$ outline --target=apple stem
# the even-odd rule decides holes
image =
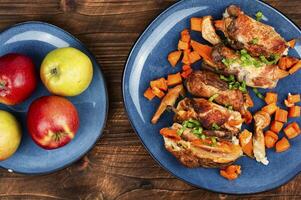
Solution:
[[[50,72],[52,75],[56,75],[58,72],[57,68],[54,68],[50,70]]]

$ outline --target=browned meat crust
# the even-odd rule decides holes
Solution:
[[[192,99],[186,98],[179,102],[176,110],[175,121],[180,123],[186,120],[191,119],[195,119],[199,121],[205,129],[211,129],[215,124],[223,129],[235,134],[239,132],[241,125],[243,121],[239,112],[228,110],[228,109],[211,102],[205,99],[201,98],[196,98]],[[234,120],[240,122],[240,125],[236,126],[230,125],[230,120]]]
[[[236,49],[240,49],[244,48],[253,56],[258,56],[263,55],[269,57],[276,54],[279,55],[283,55],[287,49],[286,42],[275,30],[273,27],[267,25],[255,20],[248,16],[243,13],[238,6],[232,5],[225,9],[229,16],[224,17],[225,27],[224,31],[225,35],[229,38],[232,43],[232,47]],[[253,42],[255,38],[256,42]]]
[[[221,80],[218,74],[204,70],[196,71],[191,74],[187,80],[186,85],[189,92],[193,95],[199,97],[209,98],[217,93],[219,95],[213,100],[217,103],[226,106],[232,106],[234,110],[239,111],[243,116],[246,111],[244,104],[244,100],[243,93],[239,90],[232,90],[228,89],[228,85],[225,81]]]
[[[276,87],[278,80],[289,75],[286,71],[279,69],[279,67],[275,65],[267,65],[262,63],[262,66],[258,67],[252,66],[243,66],[239,63],[240,57],[236,52],[222,44],[219,44],[214,47],[212,51],[212,58],[215,64],[214,66],[205,65],[206,69],[210,68],[216,70],[217,70],[221,73],[226,74],[234,74],[239,81],[245,81],[247,85],[251,87],[268,88],[272,88]],[[235,60],[233,65],[227,66],[222,62],[223,59]]]

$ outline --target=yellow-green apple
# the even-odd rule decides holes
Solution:
[[[37,85],[37,78],[33,62],[30,58],[24,55],[15,53],[10,53],[12,54],[7,54],[1,57],[0,58],[0,103],[8,105],[14,105],[22,102],[26,99],[32,94],[35,89]]]
[[[45,149],[55,149],[63,146],[70,142],[74,137],[79,127],[79,119],[77,111],[74,105],[70,101],[63,97],[55,96],[44,96],[37,99],[30,105],[29,110],[27,114],[27,126],[30,134],[35,143],[41,147]]]
[[[62,96],[74,96],[78,95],[84,91],[88,87],[91,82],[93,75],[93,68],[92,63],[88,56],[79,50],[71,47],[67,47],[54,50],[47,54],[42,63],[40,71],[40,74],[42,81],[46,87],[51,93]]]
[[[0,111],[0,161],[6,160],[8,158],[14,154],[18,148],[20,144],[22,136],[20,125],[14,116],[8,112],[1,110]]]

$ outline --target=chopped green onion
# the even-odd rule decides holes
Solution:
[[[211,137],[211,141],[213,145],[216,145],[217,141],[217,138],[215,137]]]
[[[187,125],[188,128],[194,128],[195,126],[195,124],[190,122],[188,122]]]
[[[257,21],[261,21],[264,16],[262,12],[260,11],[259,10],[256,14],[256,19]]]
[[[177,130],[177,133],[180,137],[186,129],[186,127],[182,127],[181,129]]]
[[[207,138],[206,137],[205,135],[201,135],[201,139],[203,140]]]
[[[230,105],[225,107],[228,108],[226,109],[233,110],[233,106]]]
[[[251,40],[251,44],[255,44],[254,45],[258,43],[259,41],[259,39],[258,38],[254,38]]]
[[[212,95],[209,99],[210,102],[214,102],[212,101],[219,96],[219,94],[216,94]]]
[[[212,129],[215,130],[219,130],[221,128],[215,123],[212,124]]]
[[[187,120],[191,123],[195,124],[194,125],[199,127],[200,126],[200,122],[196,120],[192,119]]]
[[[253,88],[253,91],[256,95],[258,97],[261,99],[264,99],[264,96],[259,92],[257,88]]]
[[[223,75],[220,75],[220,79],[225,81],[229,81],[229,79]]]

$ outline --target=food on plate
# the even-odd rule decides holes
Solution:
[[[184,93],[184,89],[183,85],[179,85],[173,88],[169,89],[166,95],[162,100],[158,108],[151,121],[154,124],[156,124],[160,117],[168,107],[172,107],[175,105],[176,101],[181,94],[183,95]]]
[[[193,95],[197,97],[212,98],[213,101],[219,104],[239,112],[243,115],[246,115],[247,109],[249,105],[246,102],[243,92],[247,92],[246,87],[240,87],[236,89],[229,89],[229,84],[223,79],[227,79],[223,76],[220,76],[212,72],[204,70],[200,70],[198,71],[194,71],[188,78],[186,82],[187,90]]]
[[[290,68],[288,72],[290,73],[288,74],[293,74],[297,72],[301,67],[301,61],[300,60]]]
[[[299,60],[297,58],[289,56],[283,56],[285,57],[281,57],[279,60],[278,64],[279,68],[283,69],[284,70],[290,69],[292,67],[296,64],[297,64]]]
[[[290,124],[285,127],[284,130],[285,135],[290,139],[292,139],[298,136],[301,132],[300,128],[298,124],[299,123],[294,122]]]
[[[168,56],[168,60],[170,64],[174,67],[175,67],[179,60],[182,54],[182,51],[181,51],[177,50],[179,51],[174,51],[169,54]]]
[[[223,130],[228,131],[232,133],[237,134],[240,130],[243,120],[239,112],[230,110],[224,107],[209,101],[203,98],[185,98],[179,102],[177,107],[174,110],[176,114],[174,120],[181,123],[189,119],[198,120],[204,128],[211,130]]]
[[[202,37],[209,42],[214,45],[219,44],[221,41],[220,37],[217,34],[214,27],[213,22],[212,16],[204,16],[202,20]]]
[[[6,160],[14,154],[18,148],[20,144],[22,136],[21,128],[20,125],[17,120],[13,115],[6,111],[0,110],[0,161]]]
[[[295,104],[296,103],[300,102],[300,94],[293,95],[289,93],[287,99],[284,100],[284,105],[285,103],[286,107],[293,107]]]
[[[279,109],[276,110],[275,116],[275,120],[281,122],[286,123],[287,121],[288,112],[285,110],[279,108]]]
[[[231,164],[244,154],[253,159],[265,165],[269,163],[267,156],[266,149],[273,149],[277,152],[283,152],[290,148],[289,139],[293,139],[301,134],[301,130],[297,122],[287,123],[290,118],[301,117],[301,107],[296,104],[300,102],[300,94],[289,94],[284,103],[287,108],[283,108],[278,102],[282,95],[274,91],[266,91],[265,95],[260,89],[272,89],[276,87],[279,80],[292,75],[301,69],[301,59],[287,55],[290,48],[294,48],[297,40],[293,39],[286,42],[284,38],[277,33],[273,27],[260,22],[264,15],[261,11],[256,13],[256,20],[247,15],[238,6],[232,5],[226,9],[222,19],[215,20],[211,15],[190,18],[190,30],[186,29],[181,31],[176,50],[169,53],[167,60],[173,68],[173,72],[161,78],[152,81],[144,93],[145,97],[150,100],[156,97],[162,99],[160,105],[151,120],[153,124],[157,123],[162,114],[167,110],[171,110],[175,113],[172,127],[159,130],[164,140],[165,148],[172,154],[184,165],[188,167],[219,167],[221,176],[229,180],[237,179],[241,172],[241,166]],[[252,87],[253,93],[266,104],[253,114],[247,109],[254,106],[257,101],[253,101],[250,95],[248,87]],[[203,44],[194,39],[190,31],[196,31],[201,33],[202,38],[211,44]],[[250,124],[254,118],[254,126],[252,132],[245,129],[241,131],[243,123]],[[198,67],[195,63],[200,60],[202,61]],[[182,65],[180,69],[178,65],[181,59]],[[281,137],[282,131],[286,137]],[[188,93],[183,94],[186,88]]]
[[[264,139],[266,148],[273,148],[278,140],[279,139],[277,134],[272,131],[269,130],[265,132],[265,134]]]
[[[246,50],[242,50],[238,52],[236,52],[223,44],[215,45],[212,51],[212,56],[213,64],[207,63],[206,67],[209,69],[217,70],[222,73],[235,75],[239,82],[245,82],[247,86],[253,87],[266,88],[272,88],[276,87],[278,80],[283,78],[287,76],[288,72],[279,68],[278,66],[268,61],[258,59],[250,56]]]
[[[249,131],[245,129],[245,130],[240,133],[239,135],[239,139],[240,145],[242,149],[243,152],[248,156],[252,158],[254,157],[253,152],[253,134]]]
[[[290,148],[290,144],[288,140],[284,137],[283,138],[279,140],[276,144],[276,152],[283,152],[289,149]]]
[[[239,7],[235,5],[231,5],[225,10],[223,21],[224,26],[221,30],[229,40],[232,48],[240,50],[245,48],[251,55],[256,57],[263,56],[267,58],[277,55],[279,56],[287,54],[287,49],[288,47],[285,40],[276,32],[274,28],[268,25],[262,23],[244,14]]]
[[[80,94],[87,89],[92,80],[93,74],[93,66],[91,61],[89,57],[79,50],[72,47],[65,47],[56,49],[47,54],[43,61],[41,65],[40,74],[42,81],[48,90],[52,93],[57,95],[66,96],[75,96]]]
[[[257,162],[260,162],[266,165],[270,162],[267,160],[265,148],[265,142],[264,138],[263,129],[267,127],[270,123],[270,115],[267,113],[263,111],[259,111],[254,115],[255,127],[255,133],[253,139],[253,150],[254,156]]]
[[[289,118],[293,118],[300,117],[301,111],[301,107],[299,106],[293,106],[289,108],[288,118],[289,116]]]
[[[194,17],[190,19],[191,29],[193,31],[197,31],[201,32],[202,30],[202,18],[196,18]]]
[[[45,149],[49,150],[59,148],[67,144],[74,138],[79,127],[79,117],[77,111],[75,107],[70,101],[63,97],[55,96],[44,96],[37,99],[30,105],[29,110],[27,114],[27,127],[32,138],[36,144]]]
[[[284,123],[277,121],[273,121],[271,124],[270,128],[271,130],[272,131],[276,133],[279,133],[282,129],[284,125]]]
[[[168,151],[174,155],[182,164],[188,167],[219,167],[226,166],[232,163],[239,158],[242,154],[241,147],[237,144],[235,144],[228,140],[224,140],[217,137],[213,137],[205,135],[206,131],[201,132],[193,127],[189,128],[188,127],[183,130],[183,125],[175,123],[171,128],[163,128],[160,132],[164,139],[165,147]],[[182,134],[177,134],[180,132]]]
[[[220,175],[229,180],[233,180],[237,178],[238,178],[238,177],[241,173],[241,166],[237,165],[231,165],[221,169],[220,171]]]
[[[0,57],[0,103],[8,105],[15,105],[21,103],[27,99],[34,91],[36,89],[37,83],[36,73],[33,61],[28,57],[24,55],[15,53],[11,53]]]
[[[276,105],[278,98],[278,97],[277,93],[271,92],[267,92],[264,100],[265,100],[266,103],[269,104],[275,103]]]

